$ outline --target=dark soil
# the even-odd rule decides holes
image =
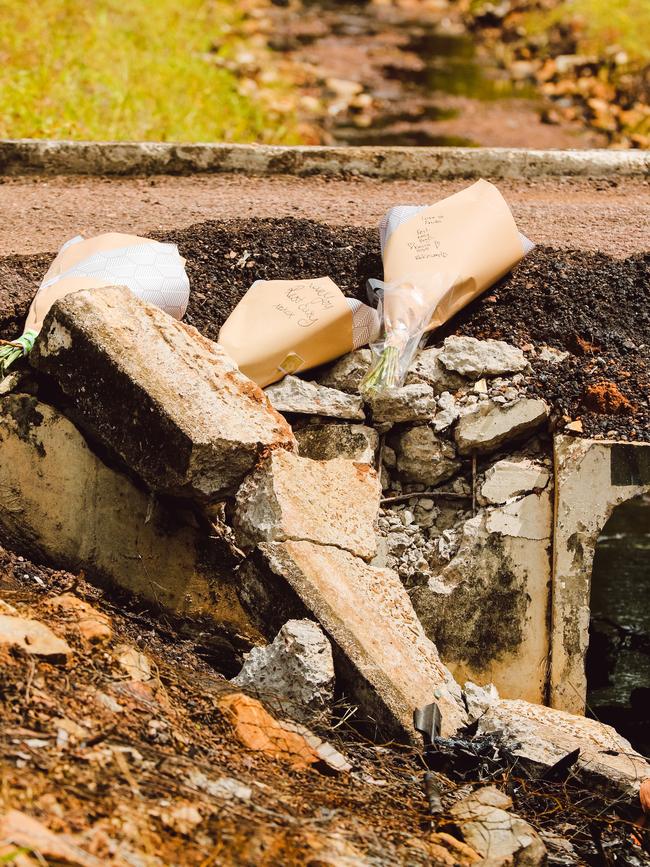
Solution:
[[[621,260],[602,254],[538,247],[499,285],[472,304],[431,340],[438,341],[451,332],[508,340],[529,352],[534,371],[530,391],[545,398],[553,407],[555,427],[561,428],[566,422],[581,419],[585,435],[650,441],[650,376],[649,365],[650,325],[650,252]],[[365,280],[382,275],[377,231],[354,227],[331,227],[303,219],[285,218],[206,222],[157,236],[176,243],[187,260],[192,292],[186,320],[215,341],[223,322],[254,280],[331,276],[346,294],[365,299]],[[0,338],[12,337],[19,331],[31,297],[53,254],[0,257]],[[536,361],[534,350],[545,345],[571,353],[559,365]],[[600,392],[610,399],[595,400]],[[621,397],[611,400],[614,390]]]

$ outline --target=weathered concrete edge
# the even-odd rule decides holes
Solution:
[[[650,177],[650,152],[634,150],[534,150],[509,148],[415,147],[343,147],[309,146],[289,147],[248,144],[137,142],[79,142],[22,139],[18,140],[0,140],[0,175],[111,175],[120,176],[157,174],[182,175],[201,173],[244,173],[249,175],[340,176],[354,175],[390,179],[441,179],[478,177],[503,178],[530,178],[550,176],[598,177],[625,176]]]

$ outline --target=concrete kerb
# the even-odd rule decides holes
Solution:
[[[634,150],[539,150],[508,148],[415,147],[341,147],[309,146],[291,147],[248,144],[137,142],[79,142],[23,139],[19,140],[0,140],[0,175],[112,175],[119,176],[159,174],[184,175],[203,173],[240,173],[263,176],[284,174],[299,176],[321,175],[330,177],[355,175],[382,179],[413,179],[417,180],[486,177],[495,179],[557,177],[650,177],[650,152]]]

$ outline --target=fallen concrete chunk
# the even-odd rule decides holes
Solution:
[[[400,435],[396,443],[397,463],[397,468],[408,481],[430,485],[435,485],[453,476],[458,470],[461,464],[456,458],[456,453],[452,444],[438,438],[432,429],[427,425],[414,427]]]
[[[69,593],[47,599],[43,604],[43,608],[47,611],[56,613],[62,620],[62,626],[66,635],[70,634],[78,636],[84,642],[88,644],[101,644],[110,640],[113,632],[109,616],[95,609],[91,605]]]
[[[340,358],[319,377],[320,384],[348,393],[358,395],[360,383],[370,367],[372,359],[371,351],[367,349],[358,349]]]
[[[337,424],[316,424],[295,431],[300,455],[315,460],[332,460],[338,458],[345,458],[356,462],[374,464],[379,442],[378,433],[372,428],[365,425]]]
[[[440,361],[441,348],[433,348],[423,349],[416,357],[409,370],[407,377],[407,384],[418,382],[430,385],[437,396],[445,392],[455,392],[468,384],[465,378],[445,368]]]
[[[465,455],[473,453],[484,454],[497,450],[501,446],[526,434],[531,433],[542,425],[549,415],[549,408],[543,400],[524,398],[505,406],[489,401],[482,405],[480,409],[461,418],[455,430],[455,438],[460,454]]]
[[[437,403],[438,407],[434,419],[434,429],[437,431],[443,431],[450,427],[461,415],[461,407],[449,392],[445,391],[439,397]]]
[[[429,385],[422,383],[414,383],[376,395],[369,399],[374,421],[378,423],[386,422],[395,423],[431,419],[436,411],[436,403],[433,390]]]
[[[75,426],[55,409],[31,396],[18,394],[0,400],[0,491],[0,538],[9,548],[38,561],[48,561],[75,574],[81,570],[100,583],[113,583],[180,614],[190,616],[208,616],[219,623],[246,634],[249,622],[239,602],[221,546],[198,529],[192,515],[148,495],[127,476],[107,466],[95,455]]]
[[[479,733],[498,732],[504,735],[506,744],[517,755],[543,768],[548,768],[576,749],[580,749],[580,755],[573,769],[587,787],[596,789],[613,798],[622,797],[636,802],[641,781],[650,778],[650,764],[632,748],[630,744],[611,727],[595,720],[519,700],[500,699],[489,704],[479,719]]]
[[[267,456],[241,486],[236,498],[235,527],[242,546],[251,547],[262,541],[304,540],[334,545],[369,560],[375,555],[377,544],[375,533],[381,489],[376,473],[367,465],[344,460],[314,461],[278,449]]]
[[[537,489],[543,489],[548,483],[550,476],[549,470],[545,467],[528,459],[502,460],[495,463],[486,473],[484,482],[481,488],[481,495],[488,502],[494,504],[503,504],[512,498]]]
[[[253,648],[246,656],[243,668],[231,682],[239,687],[253,690],[279,713],[284,713],[296,719],[306,721],[316,713],[328,709],[334,697],[334,668],[331,645],[321,628],[313,620],[289,620],[280,630],[272,643],[264,647]]]
[[[527,367],[528,363],[522,351],[516,347],[503,341],[490,339],[482,340],[466,336],[451,336],[445,339],[439,359],[443,366],[448,370],[473,379],[478,379],[484,376],[495,376],[523,371]]]
[[[517,867],[535,867],[546,863],[546,848],[536,831],[524,819],[506,812],[512,805],[512,799],[494,787],[485,787],[477,790],[453,806],[449,812],[460,831],[466,844],[470,846],[487,862],[494,867],[517,865]]]
[[[417,741],[412,725],[412,715],[415,708],[435,700],[441,708],[443,733],[452,734],[467,721],[459,687],[439,658],[434,644],[426,637],[413,609],[408,595],[397,574],[390,570],[375,568],[339,548],[303,542],[261,544],[257,557],[243,566],[240,572],[240,594],[262,631],[275,628],[279,618],[315,616],[335,645],[336,676],[351,699],[360,705],[362,719],[370,719],[383,733],[407,735]]]
[[[70,403],[70,412],[78,423],[116,454],[156,492],[208,500],[235,490],[266,447],[295,449],[295,441],[287,422],[271,407],[260,389],[243,375],[221,347],[203,337],[196,329],[181,323],[151,305],[144,304],[122,286],[72,293],[52,306],[30,358],[31,365],[54,378]]]
[[[47,658],[53,661],[66,661],[73,652],[66,641],[59,637],[46,625],[33,619],[8,615],[0,615],[0,645],[20,648],[31,655]]]
[[[274,408],[280,412],[323,416],[343,419],[364,420],[363,401],[358,395],[347,394],[334,388],[330,388],[289,375],[280,382],[266,388],[265,393]]]

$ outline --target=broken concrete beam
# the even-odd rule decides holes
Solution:
[[[366,559],[374,557],[377,547],[375,532],[381,493],[381,487],[375,471],[367,465],[341,459],[326,461],[314,461],[278,449],[267,456],[241,486],[236,497],[235,527],[242,546],[252,548],[257,542],[295,540],[305,540],[324,545],[334,545]]]
[[[331,644],[318,624],[311,619],[289,620],[280,630],[271,644],[263,647],[256,647],[246,654],[242,670],[231,682],[241,688],[252,690],[279,714],[288,714],[294,719],[307,722],[317,713],[329,710],[334,696],[334,667]]]
[[[521,349],[502,341],[492,339],[480,340],[467,336],[451,336],[446,338],[439,356],[439,361],[449,371],[473,379],[479,379],[484,376],[498,376],[522,371],[529,365]]]
[[[422,425],[413,427],[400,435],[395,446],[397,458],[397,468],[407,481],[429,485],[435,485],[453,476],[462,465],[456,458],[456,451],[450,442],[438,438],[430,426]]]
[[[362,399],[357,395],[347,394],[341,391],[301,379],[295,376],[286,376],[282,381],[266,388],[265,393],[274,408],[281,413],[293,413],[356,420],[365,420]]]
[[[497,462],[487,470],[480,492],[483,499],[492,504],[504,504],[510,499],[528,492],[545,489],[550,477],[550,471],[544,466],[527,458],[502,460]]]
[[[285,420],[273,410],[260,389],[240,373],[236,365],[219,346],[203,337],[197,330],[173,319],[156,307],[141,302],[125,287],[112,287],[74,293],[57,302],[50,311],[29,360],[35,368],[53,378],[69,403],[69,412],[83,428],[122,459],[154,492],[209,500],[235,490],[266,448],[296,449],[295,440]]]
[[[587,788],[598,791],[613,799],[621,798],[631,802],[637,802],[640,782],[650,777],[650,764],[632,748],[630,744],[611,727],[595,720],[519,700],[498,699],[489,703],[478,722],[478,733],[498,732],[503,735],[507,746],[516,755],[542,768],[548,768],[578,748],[580,752],[572,771]]]
[[[391,570],[375,568],[342,549],[301,541],[261,544],[256,555],[240,569],[238,585],[242,599],[261,630],[271,634],[285,619],[315,616],[333,643],[337,681],[361,710],[360,720],[370,720],[386,736],[405,735],[418,742],[411,722],[414,709],[435,700],[441,709],[443,734],[451,735],[467,722],[459,686],[439,658],[435,646],[425,635],[399,577]]]
[[[332,460],[338,458],[344,458],[361,463],[374,464],[379,443],[379,436],[374,429],[365,425],[339,424],[332,423],[311,425],[294,431],[297,440],[300,455],[315,460]]]
[[[244,634],[250,631],[249,621],[241,608],[220,543],[200,531],[191,515],[151,497],[124,474],[107,466],[95,455],[75,426],[55,409],[32,396],[16,394],[0,400],[0,522],[0,540],[19,553],[76,573],[81,570],[99,583],[113,583],[177,613],[189,616],[207,615],[220,624]]]
[[[485,454],[495,451],[504,444],[537,430],[549,416],[549,409],[544,400],[525,398],[504,406],[490,401],[485,403],[475,412],[465,415],[459,422],[454,432],[459,454],[468,455],[472,453]]]

